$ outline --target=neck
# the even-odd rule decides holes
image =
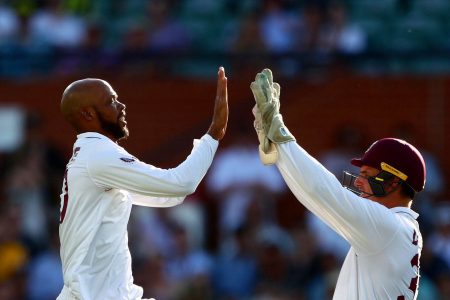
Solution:
[[[401,207],[405,207],[410,208],[412,204],[412,200],[410,198],[392,194],[382,197],[371,197],[371,201],[372,200],[385,206],[388,208]]]
[[[75,128],[75,129],[78,135],[79,134],[87,132],[95,132],[103,135],[107,137],[113,141],[113,142],[117,143],[118,141],[113,135],[109,133],[104,130],[97,128],[91,128],[80,126]]]

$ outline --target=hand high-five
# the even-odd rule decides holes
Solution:
[[[228,119],[228,112],[229,114],[228,106],[227,83],[227,78],[225,75],[225,71],[223,67],[220,67],[218,72],[217,87],[217,91],[215,100],[215,104],[212,122],[207,133],[217,140],[221,140],[224,136],[226,131]]]
[[[296,140],[285,126],[281,115],[279,111],[280,107],[279,97],[281,88],[279,84],[273,81],[273,76],[270,69],[265,69],[256,75],[255,80],[251,83],[250,87],[253,93],[256,103],[253,112],[255,119],[254,125],[257,133],[260,144],[259,148],[261,161],[265,164],[272,164],[277,161],[278,157],[276,148],[274,144],[278,144]]]

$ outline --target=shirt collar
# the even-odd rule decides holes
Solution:
[[[83,132],[85,133],[78,134],[77,137],[79,139],[87,138],[87,139],[91,138],[96,139],[106,139],[110,140],[109,138],[97,132]]]
[[[408,214],[415,219],[417,219],[419,215],[419,214],[412,210],[412,209],[405,207],[395,207],[390,209],[396,213],[404,213]]]

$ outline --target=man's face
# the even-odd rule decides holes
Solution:
[[[368,177],[373,177],[377,175],[380,171],[378,169],[371,167],[363,165],[360,169],[360,171],[359,176],[355,179],[354,184],[354,185],[358,190],[362,192],[361,197],[366,198],[373,200],[374,197],[372,196],[373,192],[368,181]]]
[[[106,91],[106,95],[103,100],[99,105],[95,107],[98,117],[101,126],[104,131],[111,136],[117,141],[129,137],[129,131],[127,127],[127,123],[125,118],[126,114],[125,110],[126,106],[122,103],[118,101],[118,97],[114,90],[109,86],[107,86]]]

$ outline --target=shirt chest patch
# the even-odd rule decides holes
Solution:
[[[133,158],[126,157],[122,157],[119,159],[127,163],[131,163],[135,161],[135,159]]]

